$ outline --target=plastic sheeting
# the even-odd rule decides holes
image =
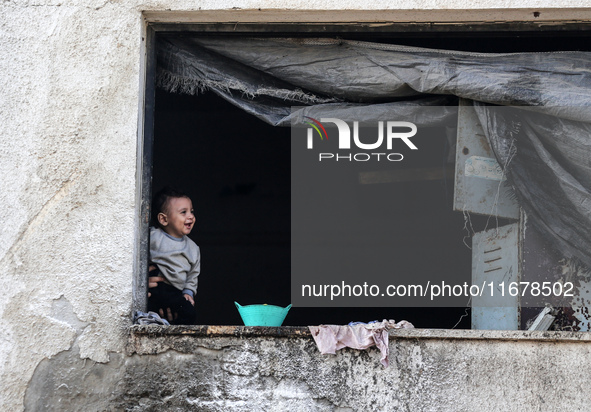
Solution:
[[[485,132],[501,165],[508,164],[508,177],[516,192],[520,205],[525,209],[529,221],[535,225],[541,233],[548,235],[554,245],[565,257],[576,258],[591,269],[591,235],[591,124],[513,108],[499,108],[476,103],[475,108]]]
[[[517,53],[491,54],[450,51],[334,39],[196,38],[171,37],[160,39],[158,45],[158,85],[168,91],[194,94],[200,91],[210,90],[248,112],[273,125],[289,126],[294,119],[303,116],[316,117],[361,118],[372,121],[394,116],[405,116],[418,106],[438,106],[455,105],[458,97],[489,104],[523,106],[518,114],[508,114],[477,103],[477,111],[486,134],[501,165],[506,165],[508,178],[530,220],[567,257],[574,257],[591,268],[591,125],[586,122],[591,112],[591,53],[579,52]],[[417,125],[435,125],[444,118],[413,118]],[[303,106],[292,114],[292,106]]]

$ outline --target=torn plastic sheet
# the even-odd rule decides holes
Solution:
[[[478,53],[441,50],[337,39],[251,38],[234,38],[203,37],[163,40],[158,49],[183,48],[207,63],[214,70],[225,71],[218,66],[232,62],[233,67],[224,70],[242,70],[246,67],[262,76],[269,76],[284,86],[291,85],[295,89],[305,90],[319,98],[331,98],[351,102],[372,102],[406,98],[423,94],[445,94],[494,104],[561,107],[589,106],[589,90],[591,86],[591,54],[586,52],[502,53]],[[260,78],[251,80],[254,85],[270,84]],[[216,54],[221,59],[217,65],[211,60]],[[232,83],[233,75],[225,83]],[[184,58],[186,64],[193,60]]]
[[[454,105],[457,97],[493,104],[522,106],[545,115],[531,120],[514,137],[510,132],[515,125],[481,107],[479,117],[501,165],[508,165],[508,180],[513,185],[522,206],[541,231],[548,236],[566,257],[575,257],[591,268],[591,223],[590,184],[591,135],[588,122],[591,106],[591,52],[506,53],[472,53],[333,39],[186,37],[159,37],[157,84],[166,90],[193,94],[209,89],[244,110],[275,126],[289,126],[293,116],[377,119],[403,115],[408,105]],[[417,125],[435,124],[442,119],[415,119]],[[291,115],[292,106],[305,106]]]
[[[292,120],[291,110],[295,106],[306,106],[298,116],[352,118],[362,118],[368,121],[383,119],[385,113],[399,117],[416,112],[416,106],[445,106],[458,101],[450,96],[422,96],[409,100],[393,102],[369,103],[344,102],[339,97],[316,94],[275,77],[257,69],[241,63],[196,44],[194,39],[162,39],[158,44],[158,63],[157,86],[174,93],[195,94],[209,90],[249,113],[274,126],[290,127]],[[417,124],[432,125],[444,119],[421,118],[415,119]]]
[[[512,107],[493,107],[475,103],[475,108],[487,137],[500,164],[507,165],[508,178],[514,188],[520,204],[536,228],[543,233],[550,234],[549,241],[568,258],[575,258],[591,268],[591,259],[588,254],[591,249],[591,161],[591,124],[569,120]]]

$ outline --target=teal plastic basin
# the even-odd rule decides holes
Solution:
[[[256,304],[243,306],[236,302],[234,302],[244,323],[245,326],[281,326],[288,312],[292,305],[291,304],[284,308],[279,306],[263,304]]]

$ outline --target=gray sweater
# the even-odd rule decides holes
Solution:
[[[159,228],[152,227],[150,230],[150,260],[157,265],[164,277],[169,281],[171,285],[182,291],[194,297],[197,290],[198,278],[200,271],[200,249],[192,240],[185,236],[179,239],[171,236]]]

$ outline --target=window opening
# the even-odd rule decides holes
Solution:
[[[196,304],[200,324],[242,324],[233,303],[265,303],[288,306],[290,299],[290,129],[270,126],[210,93],[193,96],[173,94],[158,90],[156,95],[153,190],[176,181],[187,182],[196,215],[195,228],[190,236],[202,249],[202,271]],[[392,232],[412,234],[400,240],[400,271],[411,274],[417,270],[437,271],[442,266],[466,273],[469,280],[471,251],[463,245],[463,216],[452,210],[453,188],[453,174],[441,172],[453,169],[454,153],[447,139],[434,136],[428,144],[423,146],[421,156],[404,164],[404,170],[412,170],[415,176],[386,184],[398,195],[389,199],[379,199],[383,192],[375,185],[354,185],[360,205],[373,215],[389,219]],[[464,308],[292,308],[284,324],[294,326],[325,323],[345,324],[351,321],[368,321],[378,319],[413,319],[423,327],[453,327],[464,312]],[[429,172],[433,170],[440,172],[435,179]],[[473,225],[484,219],[475,215]],[[442,319],[441,313],[445,313],[447,322]]]
[[[233,303],[266,303],[286,306],[289,302],[289,128],[274,128],[251,116],[211,93],[188,96],[157,90],[156,95],[152,184],[153,191],[167,184],[180,185],[193,198],[197,222],[191,236],[202,249],[203,263],[196,302],[199,324],[242,324]],[[409,260],[404,270],[411,270],[435,254],[448,253],[450,270],[460,270],[470,274],[471,251],[463,245],[449,253],[450,238],[463,240],[468,229],[472,231],[484,230],[489,224],[488,217],[473,215],[468,218],[452,210],[453,180],[446,177],[444,172],[443,178],[410,185],[406,182],[395,182],[393,189],[404,194],[401,201],[389,205],[390,209],[376,211],[383,214],[393,209],[412,210],[412,219],[402,223],[414,226],[416,237],[414,247],[421,250],[419,259]],[[419,327],[470,328],[469,308],[293,308],[283,325],[301,325],[384,319],[407,319]],[[378,41],[430,47],[489,52],[582,49],[586,47],[586,37],[548,37],[541,43],[538,36],[489,36],[481,34],[476,38],[436,36],[426,38],[377,36]],[[421,160],[424,164],[405,164],[413,168],[448,167],[451,148],[449,140],[433,141],[428,157]],[[372,187],[359,187],[359,197],[373,198]],[[439,231],[434,231],[434,222],[443,216],[446,223]],[[509,222],[500,219],[499,226]],[[367,36],[357,35],[366,41]]]

